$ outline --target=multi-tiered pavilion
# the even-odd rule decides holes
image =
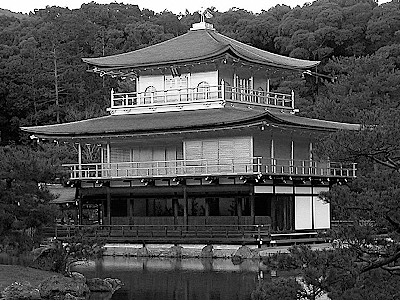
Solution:
[[[70,180],[76,183],[81,224],[87,223],[85,211],[96,211],[95,222],[104,225],[161,226],[180,226],[185,229],[208,228],[215,225],[229,227],[264,225],[275,231],[312,231],[329,228],[331,223],[330,206],[317,196],[323,191],[327,191],[332,183],[349,179],[356,175],[355,165],[346,166],[328,161],[317,160],[313,152],[314,145],[320,137],[338,130],[357,130],[359,125],[339,123],[301,117],[295,114],[295,92],[278,93],[273,84],[277,78],[313,71],[320,62],[295,59],[275,54],[252,47],[220,34],[207,22],[196,23],[186,34],[149,47],[118,55],[83,59],[92,71],[103,76],[119,77],[125,89],[111,90],[111,103],[108,116],[62,124],[22,128],[40,138],[76,143],[78,150],[77,163],[66,166],[70,169]],[[101,145],[101,161],[82,164],[82,145],[89,143]]]

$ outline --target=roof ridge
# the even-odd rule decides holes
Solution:
[[[191,33],[191,31],[189,31],[181,35],[176,36],[170,39],[165,40],[152,45],[150,45],[146,47],[133,50],[130,50],[132,51],[117,54],[104,56],[98,57],[86,58],[82,58],[83,61],[87,63],[91,63],[87,61],[88,59],[91,60],[96,59],[111,58],[122,56],[125,56],[133,52],[140,51],[146,49],[152,48],[156,46],[162,45],[168,42],[174,41],[174,40],[179,38],[185,35],[187,35]]]

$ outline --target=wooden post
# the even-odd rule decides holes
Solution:
[[[129,220],[129,224],[131,224],[131,220],[133,216],[133,201],[131,197],[130,196],[127,200],[127,213]]]
[[[111,222],[111,197],[110,188],[108,187],[106,187],[106,192],[107,208],[107,217],[108,225],[112,225]]]
[[[293,90],[291,92],[291,96],[292,100],[291,107],[293,110],[295,107],[295,94]]]
[[[172,199],[173,211],[174,218],[178,217],[178,199],[174,198]]]
[[[275,230],[277,229],[276,222],[276,195],[274,195],[271,199],[271,229]]]
[[[237,211],[237,215],[238,217],[242,217],[242,198],[238,197],[236,197]]]
[[[183,194],[184,210],[184,225],[188,225],[188,205],[187,192],[187,188],[184,184],[183,189]]]
[[[78,223],[79,225],[83,225],[83,222],[82,209],[83,211],[82,206],[82,199],[83,198],[79,197],[78,202]]]
[[[208,217],[209,217],[210,213],[209,200],[209,198],[205,198],[205,216]]]
[[[112,176],[111,175],[111,168],[110,164],[111,160],[111,155],[110,142],[108,141],[106,145],[106,149],[107,161],[106,159],[107,164],[105,169],[107,170],[106,174],[102,175],[104,176],[104,175],[108,177]]]
[[[274,156],[275,158],[274,153],[275,153],[274,146],[274,140],[272,134],[271,137],[271,147],[270,151],[271,150],[270,154],[271,158],[271,169],[272,173],[276,173],[276,162]]]
[[[97,205],[97,212],[98,224],[101,225],[102,223],[102,219],[101,221],[102,215],[101,211],[102,209],[102,205],[103,204],[99,203]]]
[[[78,144],[78,167],[79,173],[78,171],[79,177],[80,178],[84,177],[83,176],[82,171],[82,149],[80,141]]]
[[[250,214],[253,219],[253,224],[255,224],[255,213],[256,215],[255,208],[255,200],[254,191],[254,187],[252,184],[250,187],[251,189],[249,194],[250,202]]]
[[[174,220],[174,225],[178,224],[177,223],[177,220],[179,212],[179,204],[178,199],[174,198],[172,200],[172,204]]]
[[[222,78],[221,80],[221,96],[222,100],[225,100],[225,82]]]
[[[114,108],[114,91],[112,87],[110,94],[111,104],[111,108]]]
[[[294,168],[294,142],[292,138],[291,145],[291,154],[290,169],[290,174],[296,173],[293,171],[295,171]]]

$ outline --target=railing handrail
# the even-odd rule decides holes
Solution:
[[[226,161],[230,161],[235,163],[235,165],[239,164],[249,165],[247,164],[261,165],[260,159],[263,157],[250,157],[248,158],[241,158],[215,159],[200,159],[192,160],[188,159],[184,160],[168,160],[146,161],[141,161],[119,162],[109,162],[111,163],[104,162],[84,163],[80,164],[74,163],[63,164],[62,166],[66,167],[75,166],[86,166],[119,165],[145,164],[170,163],[181,163],[185,166],[190,167],[194,167],[197,165],[186,165],[187,163],[204,162]],[[222,165],[222,166],[230,164],[216,164],[216,166]],[[250,162],[248,161],[256,161],[256,163]]]
[[[71,178],[91,178],[95,179],[108,178],[133,178],[173,176],[210,175],[230,175],[237,174],[244,175],[248,174],[287,175],[337,177],[349,178],[350,177],[356,177],[357,168],[355,163],[347,165],[347,164],[325,161],[278,159],[272,158],[262,159],[262,157],[251,157],[247,158],[217,159],[180,160],[119,162],[103,162],[80,164],[65,164],[62,166],[70,168]]]
[[[111,94],[111,109],[141,107],[152,105],[156,106],[166,104],[174,103],[203,102],[223,100],[227,100],[264,105],[268,106],[291,109],[294,108],[294,93],[288,94],[277,92],[266,91],[240,87],[233,87],[223,84],[219,85],[212,85],[205,87],[190,87],[161,90],[137,92],[122,92],[115,93],[112,89]],[[119,100],[121,104],[114,103]],[[145,104],[146,100],[150,102]],[[228,96],[228,99],[224,99]]]

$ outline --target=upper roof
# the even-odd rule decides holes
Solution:
[[[103,70],[107,70],[131,68],[132,69],[146,67],[162,66],[194,62],[216,58],[228,54],[245,61],[258,64],[289,69],[297,69],[304,70],[318,65],[320,61],[311,61],[292,58],[276,54],[253,47],[232,39],[204,26],[204,29],[191,30],[185,34],[163,42],[141,49],[121,54],[103,57],[93,58],[83,58],[83,61],[94,67]]]
[[[239,126],[247,126],[259,124],[296,127],[299,128],[329,131],[342,130],[357,130],[361,127],[356,124],[341,123],[307,118],[296,116],[292,114],[253,109],[243,109],[228,107],[214,109],[189,111],[183,112],[163,112],[151,114],[125,115],[113,115],[68,123],[51,125],[28,127],[22,127],[22,130],[41,138],[59,139],[108,137],[166,133],[205,130],[214,130],[220,128],[233,128]]]

